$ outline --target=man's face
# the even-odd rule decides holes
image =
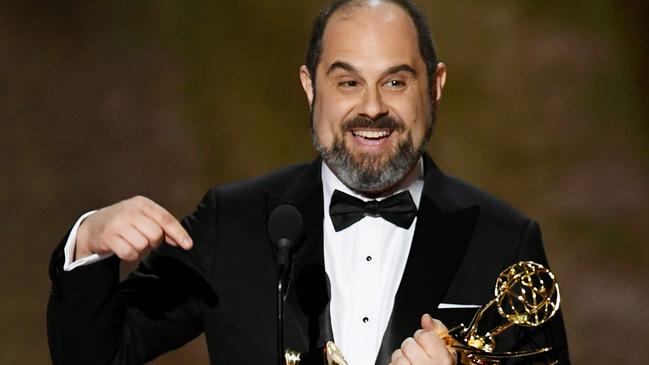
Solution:
[[[431,134],[434,108],[429,89],[427,70],[419,51],[415,26],[404,10],[395,4],[380,3],[361,7],[346,6],[333,13],[325,30],[322,52],[315,76],[315,91],[309,74],[304,65],[301,70],[302,83],[312,108],[312,125],[315,145],[332,171],[351,189],[370,194],[385,192],[399,182],[415,166]],[[444,70],[441,63],[433,81],[433,91],[437,101],[443,85]]]

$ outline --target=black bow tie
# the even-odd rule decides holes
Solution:
[[[417,209],[410,194],[407,190],[389,197],[380,201],[372,200],[367,202],[349,195],[338,190],[334,190],[329,209],[329,213],[336,233],[354,224],[366,216],[380,217],[402,228],[407,229],[410,227],[417,213]]]

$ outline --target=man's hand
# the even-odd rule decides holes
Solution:
[[[192,247],[192,241],[189,235],[176,218],[163,208],[148,198],[140,196],[131,198],[101,209],[84,220],[78,228],[75,249],[75,260],[94,254],[113,253],[123,260],[128,261],[137,261],[152,249],[158,247],[163,240],[170,244],[187,250]]]
[[[453,348],[448,347],[441,337],[449,332],[441,321],[434,319],[429,314],[424,314],[421,319],[421,329],[417,330],[413,337],[409,337],[402,343],[401,348],[394,351],[391,357],[390,365],[452,365],[456,363],[457,354]]]

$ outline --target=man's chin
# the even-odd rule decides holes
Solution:
[[[355,156],[367,155],[368,156],[379,156],[383,155],[387,158],[396,154],[399,148],[399,144],[394,135],[388,136],[385,140],[374,144],[370,141],[365,142],[359,137],[345,138],[345,149]]]
[[[350,153],[351,159],[356,165],[361,166],[374,166],[378,169],[385,165],[391,158],[394,158],[394,154],[389,154],[369,152],[362,152],[360,153]]]
[[[358,146],[350,146],[350,142],[341,138],[329,148],[324,148],[315,141],[315,145],[322,155],[324,160],[337,177],[347,186],[351,189],[366,194],[382,193],[390,189],[400,182],[413,167],[420,155],[414,148],[410,138],[397,146],[388,148],[384,150],[379,149],[367,150],[354,148]]]
[[[360,166],[370,163],[378,169],[387,165],[388,161],[397,157],[398,149],[396,146],[390,146],[382,149],[360,148],[351,148],[347,146],[346,150],[354,163]]]

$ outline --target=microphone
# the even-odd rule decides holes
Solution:
[[[303,221],[301,213],[292,205],[285,204],[275,208],[269,217],[268,226],[269,235],[277,254],[277,263],[278,271],[284,270],[289,266],[291,252],[302,235],[303,229]]]
[[[303,220],[300,212],[294,206],[285,204],[274,209],[269,218],[268,223],[268,232],[276,252],[277,278],[277,295],[276,299],[277,311],[277,353],[278,365],[286,365],[284,358],[285,351],[284,340],[284,305],[285,291],[284,284],[288,282],[289,267],[291,262],[291,252],[301,237],[303,232]]]

